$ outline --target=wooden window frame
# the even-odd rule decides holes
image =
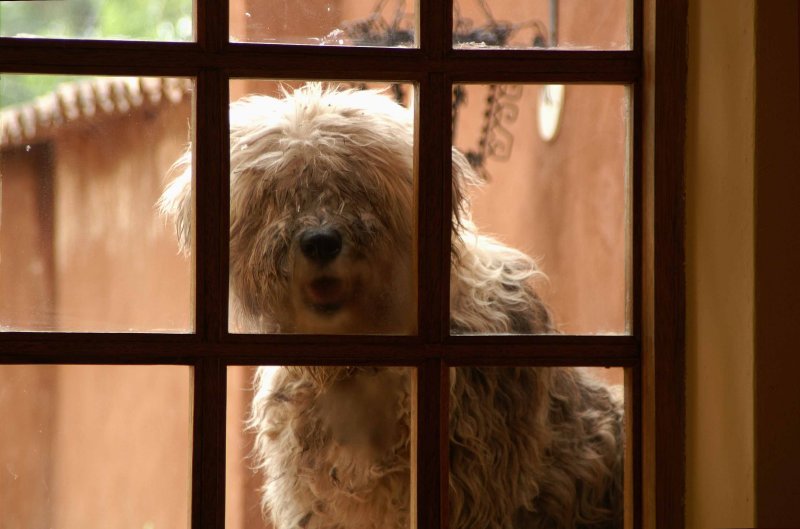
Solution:
[[[0,38],[0,73],[54,73],[190,77],[196,80],[196,142],[195,333],[187,335],[0,332],[0,364],[180,364],[194,367],[194,413],[191,528],[223,528],[224,522],[226,366],[264,363],[409,365],[418,368],[419,420],[417,487],[418,528],[446,528],[447,482],[447,367],[461,365],[596,365],[626,367],[632,471],[628,475],[628,526],[679,529],[684,526],[684,339],[683,202],[687,0],[632,0],[632,49],[623,51],[507,50],[451,50],[452,1],[421,1],[419,12],[420,49],[339,48],[228,43],[228,3],[220,0],[196,0],[196,43],[172,43]],[[399,80],[415,82],[419,89],[418,124],[419,164],[419,231],[418,292],[419,332],[415,337],[236,335],[228,334],[228,80],[238,77]],[[449,336],[448,286],[450,249],[450,87],[454,82],[514,82],[609,83],[630,85],[633,99],[633,320],[631,336]]]

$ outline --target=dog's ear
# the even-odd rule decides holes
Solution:
[[[171,181],[156,204],[162,216],[174,223],[181,251],[188,254],[192,248],[193,205],[192,194],[192,151],[190,147],[173,165],[166,176]]]
[[[454,227],[462,224],[471,220],[469,196],[469,188],[480,186],[481,180],[465,156],[457,149],[453,146],[452,151],[452,197],[453,223]]]

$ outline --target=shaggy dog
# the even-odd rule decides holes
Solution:
[[[415,328],[413,133],[410,111],[373,91],[336,91],[312,83],[279,99],[255,96],[231,106],[231,184],[230,281],[232,302],[245,329],[263,332],[306,333],[413,333]],[[576,368],[472,367],[451,370],[450,454],[450,527],[461,529],[609,528],[622,526],[623,413],[620,398]],[[407,529],[410,525],[410,476],[412,377],[407,368],[329,367],[259,367],[249,425],[255,435],[255,463],[264,476],[263,509],[276,529]],[[477,232],[471,218],[464,188],[477,180],[463,155],[453,150],[454,229],[452,234],[451,327],[454,333],[555,333],[549,313],[530,283],[541,274],[529,257]],[[173,168],[178,175],[160,201],[161,210],[175,219],[184,249],[191,239],[190,157],[188,153]]]

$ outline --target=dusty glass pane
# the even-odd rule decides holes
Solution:
[[[0,2],[0,37],[34,37],[80,39],[142,40],[151,41],[190,41],[194,39],[193,0],[75,0],[65,1],[42,0]]]
[[[187,79],[104,77],[100,78],[29,75],[1,75],[0,86],[0,330],[119,332],[187,332],[193,329],[192,260],[178,254],[173,227],[168,226],[156,208],[168,170],[189,141],[192,118],[192,82]],[[191,225],[191,194],[187,198],[187,231]]]
[[[230,0],[230,40],[244,42],[339,46],[415,47],[415,22],[416,0],[305,0],[301,2],[290,0]]]
[[[593,527],[605,529],[623,529],[625,497],[625,419],[622,369],[547,367],[465,367],[450,369],[450,527]]]
[[[231,306],[229,326],[232,332],[331,334],[411,334],[416,330],[415,191],[414,145],[413,86],[404,84],[378,86],[374,83],[330,84],[307,82],[283,83],[283,91],[275,81],[238,80],[231,83],[231,217],[230,276]]]
[[[191,369],[187,367],[161,366],[116,366],[0,365],[0,469],[0,511],[4,528],[104,529],[111,528],[188,528],[191,474]]]
[[[454,0],[454,47],[465,49],[545,49],[549,48],[572,49],[629,49],[631,40],[631,0],[531,0],[523,2],[516,0]]]
[[[226,529],[243,529],[267,526],[275,529],[337,527],[370,527],[393,528],[411,527],[416,437],[416,373],[413,368],[383,367],[261,366],[263,367],[228,367],[227,399]]]
[[[462,154],[454,154],[454,178],[457,204],[451,280],[451,330],[457,334],[521,333],[526,334],[622,334],[629,332],[630,312],[630,167],[628,91],[625,86],[579,85],[461,85],[454,88],[454,144]]]

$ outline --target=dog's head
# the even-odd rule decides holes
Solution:
[[[378,92],[326,90],[317,84],[309,84],[278,99],[257,95],[233,104],[230,111],[231,145],[230,284],[235,307],[251,330],[314,333],[408,333],[414,329],[416,319],[414,277],[414,225],[413,122],[411,112]],[[174,219],[185,251],[191,240],[191,156],[188,152],[172,169],[178,175],[165,192],[159,204],[162,212]]]

